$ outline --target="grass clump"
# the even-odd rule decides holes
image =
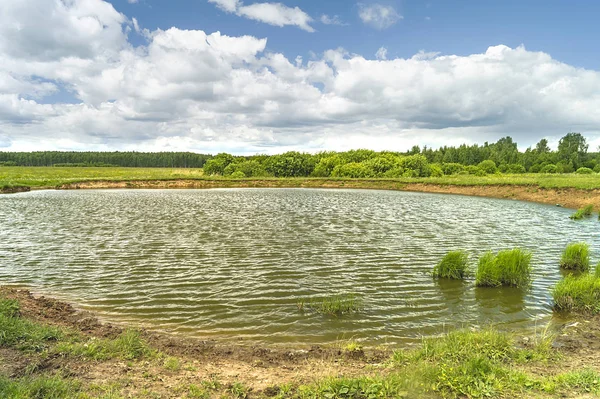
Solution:
[[[0,376],[0,398],[23,399],[33,398],[36,399],[59,399],[76,397],[80,390],[80,384],[72,380],[64,379],[60,376],[47,376],[44,375],[35,377],[31,376],[17,379]]]
[[[586,274],[579,276],[566,276],[556,284],[552,292],[554,303],[554,308],[559,311],[570,311],[582,313],[588,313],[595,314],[600,313],[600,277],[593,275]]]
[[[488,252],[480,258],[476,275],[476,285],[484,287],[497,287],[501,286],[524,287],[529,285],[530,281],[531,265],[530,267],[531,257],[531,253],[518,248],[501,251],[495,254]]]
[[[591,216],[593,212],[593,205],[588,205],[584,207],[579,209],[576,212],[569,217],[574,220],[579,220]]]
[[[86,341],[82,341],[62,342],[56,345],[55,350],[57,353],[80,357],[95,360],[105,360],[116,359],[133,360],[152,355],[153,352],[145,341],[141,337],[139,332],[135,330],[126,330],[116,338],[112,339],[102,339],[92,338]]]
[[[439,263],[434,267],[433,274],[435,278],[459,279],[464,279],[468,274],[468,254],[463,251],[451,251],[445,255]]]
[[[570,270],[583,271],[588,271],[590,267],[589,244],[582,242],[578,243],[573,243],[569,244],[563,252],[560,263],[560,267],[564,269]]]
[[[306,308],[319,313],[335,316],[351,313],[356,313],[362,310],[362,298],[354,294],[341,294],[328,297],[313,299],[306,301],[301,301],[297,303],[298,309],[302,311]]]
[[[18,301],[10,299],[0,299],[0,315],[11,318],[15,318],[20,316],[20,306]]]

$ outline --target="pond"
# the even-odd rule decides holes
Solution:
[[[552,206],[516,201],[435,194],[366,190],[290,189],[217,189],[209,190],[126,190],[40,191],[0,197],[0,284],[22,285],[72,301],[109,319],[202,337],[243,340],[259,343],[318,344],[353,338],[369,345],[406,343],[456,328],[494,324],[505,329],[528,329],[545,326],[552,316],[551,288],[560,277],[558,263],[562,249],[571,241],[587,241],[597,251],[598,221],[594,220],[575,222],[567,218],[573,211]],[[472,282],[435,282],[430,274],[433,267],[448,250],[463,249],[469,252],[473,265],[484,251],[511,248],[517,246],[533,251],[533,281],[531,290],[475,288]],[[335,318],[297,309],[299,300],[338,293],[356,293],[364,298],[364,311]]]

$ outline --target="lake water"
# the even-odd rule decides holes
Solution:
[[[571,241],[588,241],[596,254],[598,249],[598,220],[570,221],[571,210],[525,202],[435,194],[364,190],[288,189],[218,189],[210,190],[124,190],[46,191],[0,196],[0,283],[31,286],[35,290],[75,301],[81,307],[98,312],[108,319],[198,336],[268,343],[327,343],[342,339],[357,339],[370,345],[413,342],[424,335],[433,335],[455,328],[495,324],[505,329],[542,328],[552,318],[550,289],[560,277],[558,263],[562,249]],[[448,250],[468,250],[473,264],[484,251],[505,249],[517,246],[533,251],[533,282],[531,290],[475,288],[472,282],[435,282],[430,276],[431,269]],[[363,296],[365,309],[361,313],[334,318],[297,309],[298,300],[338,293],[355,293]]]

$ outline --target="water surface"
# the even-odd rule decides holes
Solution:
[[[568,217],[572,211],[551,206],[515,201],[436,194],[364,190],[285,189],[216,189],[212,190],[132,190],[42,191],[0,197],[0,280],[2,284],[20,284],[65,297],[112,320],[132,322],[180,333],[274,343],[324,343],[353,338],[372,344],[407,342],[454,328],[492,323],[508,329],[529,328],[546,324],[552,315],[550,288],[559,279],[558,262],[561,251],[569,241],[587,241],[598,250],[597,220],[573,222]],[[516,245],[533,251],[533,283],[532,290],[475,288],[471,282],[433,281],[430,270],[448,250],[466,249],[474,260],[485,251],[512,248]],[[358,293],[365,298],[365,310],[360,314],[334,318],[297,310],[298,300],[344,292]]]

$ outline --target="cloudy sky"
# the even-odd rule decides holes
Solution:
[[[598,43],[600,3],[584,0],[477,1],[415,0],[281,0],[277,2],[249,0],[0,0],[0,151],[61,150],[112,150],[226,152],[245,154],[361,148],[405,150],[414,145],[440,146],[493,141],[510,134],[523,149],[545,137],[553,143],[570,130],[586,134],[594,149],[600,142],[600,47]]]

